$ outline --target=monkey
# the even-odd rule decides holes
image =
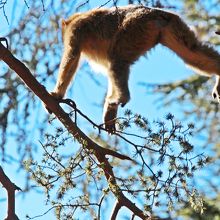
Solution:
[[[149,50],[159,44],[167,47],[179,56],[189,66],[196,70],[196,72],[209,76],[216,75],[216,82],[212,94],[214,99],[220,100],[220,54],[210,46],[199,41],[193,32],[179,16],[174,13],[156,8],[152,8],[140,5],[130,5],[118,7],[104,8],[93,9],[87,12],[75,13],[67,19],[62,21],[62,36],[64,47],[63,53],[59,68],[58,78],[54,89],[51,95],[58,100],[63,98],[70,83],[74,77],[81,56],[85,57],[92,63],[99,65],[107,75],[108,81],[108,86],[107,93],[104,104],[103,117],[105,128],[109,133],[114,133],[118,107],[123,106],[130,100],[130,95],[128,85],[130,66]]]

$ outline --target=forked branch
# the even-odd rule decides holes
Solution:
[[[139,208],[127,198],[126,198],[117,184],[116,179],[114,175],[112,167],[108,161],[107,155],[111,155],[118,158],[123,159],[129,159],[128,157],[120,154],[114,151],[104,148],[100,146],[88,137],[79,128],[63,110],[59,105],[59,102],[52,97],[46,90],[45,87],[40,84],[31,73],[29,69],[25,65],[25,64],[20,61],[11,54],[11,52],[0,43],[0,57],[11,69],[15,71],[24,82],[45,104],[55,115],[66,128],[79,143],[82,144],[82,140],[84,145],[94,154],[103,170],[110,189],[113,193],[122,206],[124,206],[131,210],[134,214],[138,216],[142,219],[147,219],[150,217],[145,215],[143,211]]]

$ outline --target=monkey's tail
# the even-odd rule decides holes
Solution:
[[[220,75],[220,54],[211,47],[202,43],[198,41],[193,31],[191,31],[187,25],[176,15],[172,14],[169,14],[169,20],[168,24],[164,27],[161,32],[161,38],[160,43],[161,43],[175,52],[179,56],[191,67],[196,70],[196,72],[207,75],[215,74]]]

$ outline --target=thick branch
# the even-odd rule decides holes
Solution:
[[[8,200],[8,215],[6,219],[4,220],[18,220],[18,218],[16,214],[15,213],[15,190],[22,190],[13,183],[10,180],[6,175],[3,170],[1,166],[0,167],[0,181],[5,189],[7,190]]]
[[[106,155],[111,155],[117,157],[121,159],[131,159],[128,157],[120,154],[116,152],[102,147],[97,144],[83,133],[71,119],[68,114],[67,115],[59,105],[58,101],[53,98],[46,90],[45,87],[40,84],[31,73],[27,67],[21,62],[17,59],[0,43],[0,52],[1,50],[0,58],[12,69],[17,73],[28,87],[37,95],[56,116],[60,121],[67,129],[79,143],[83,143],[87,148],[93,152],[100,164],[100,166],[104,172],[109,185],[109,187],[121,206],[124,206],[131,210],[134,214],[142,219],[151,219],[148,215],[148,218],[141,209],[140,209],[133,203],[127,198],[126,198],[117,184],[116,179],[114,175],[112,167],[108,161]]]
[[[7,50],[0,42],[0,59],[2,59],[11,69],[15,71],[29,88],[41,99],[48,108],[52,110],[52,111],[57,117],[65,126],[68,130],[71,130],[71,134],[81,143],[82,140],[86,140],[88,145],[88,149],[91,149],[96,151],[102,154],[109,155],[111,155],[120,159],[125,160],[131,160],[129,157],[121,154],[112,150],[104,148],[95,143],[82,132],[71,119],[68,114],[65,113],[58,103],[47,91],[44,86],[39,83],[31,73],[29,69],[25,66],[25,64],[21,62],[11,54],[9,50]]]

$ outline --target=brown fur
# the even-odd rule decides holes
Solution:
[[[118,104],[124,105],[128,102],[130,98],[128,86],[129,70],[130,65],[135,62],[138,58],[159,43],[171,49],[189,65],[201,72],[207,75],[215,74],[220,75],[220,55],[212,48],[199,42],[194,34],[178,16],[172,13],[157,9],[140,6],[129,5],[125,7],[112,8],[108,9],[96,9],[83,13],[78,13],[73,15],[65,21],[62,21],[62,33],[64,45],[64,51],[60,66],[57,83],[53,93],[54,97],[61,98],[64,96],[68,86],[76,71],[80,56],[83,54],[91,61],[97,63],[103,67],[107,74],[109,82],[109,86],[104,108],[104,119],[106,127],[110,132],[115,130],[114,119],[117,115]],[[219,83],[219,79],[217,76],[213,96],[219,100],[220,88]]]

